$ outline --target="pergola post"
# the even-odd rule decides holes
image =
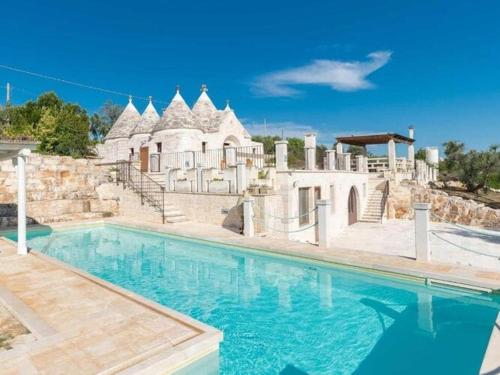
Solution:
[[[396,171],[396,150],[395,143],[394,139],[390,139],[387,144],[388,146],[388,157],[389,169],[392,173]]]
[[[413,143],[409,143],[408,146],[408,160],[410,164],[412,169],[414,169],[415,165],[414,160],[415,162],[415,156],[414,145]],[[413,139],[414,137],[414,128],[415,127],[411,126],[409,128],[409,138]]]
[[[28,149],[22,149],[17,156],[17,168],[18,190],[18,232],[17,251],[19,255],[27,255],[26,234],[26,173],[25,169],[26,161],[26,157],[30,155],[31,151]]]

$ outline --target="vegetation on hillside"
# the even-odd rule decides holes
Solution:
[[[498,145],[492,145],[488,150],[484,151],[471,150],[466,152],[464,143],[454,141],[450,141],[443,144],[445,157],[439,164],[440,179],[446,184],[452,181],[457,181],[461,182],[468,192],[476,193],[485,187],[499,188],[500,176],[500,154]]]
[[[53,91],[40,95],[35,101],[31,100],[21,105],[15,106],[8,105],[4,108],[0,108],[0,137],[15,138],[29,138],[40,142],[37,150],[42,153],[80,157],[91,156],[95,142],[101,140],[109,130],[112,124],[121,111],[121,107],[117,106],[110,102],[106,102],[100,111],[89,118],[86,110],[77,104],[64,102]]]
[[[299,169],[304,168],[305,163],[304,140],[305,139],[294,137],[287,138],[288,144],[288,163],[290,167]],[[263,143],[264,147],[264,152],[267,154],[274,154],[275,150],[274,142],[282,139],[278,136],[257,136],[259,135],[251,137],[253,141]],[[316,157],[317,165],[321,167],[323,166],[323,160],[325,155],[325,151],[329,148],[327,146],[320,144],[316,146]]]

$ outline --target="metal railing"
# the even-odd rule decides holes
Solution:
[[[162,222],[165,223],[165,188],[145,173],[136,167],[130,162],[126,161],[116,162],[117,166],[117,177],[116,182],[117,184],[122,183],[124,190],[127,186],[140,195],[142,205],[147,202],[161,213],[162,217]]]
[[[229,165],[228,148],[222,149],[213,149],[202,151],[192,151],[169,153],[164,153],[160,154],[160,163],[161,167],[168,167],[178,169],[188,169],[193,168],[199,165],[205,168],[226,169]],[[275,154],[264,154],[262,146],[247,146],[245,147],[235,147],[235,162],[239,162],[243,161],[249,167],[254,166],[258,168],[275,166]]]

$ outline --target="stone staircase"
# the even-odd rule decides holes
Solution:
[[[116,190],[120,197],[120,210],[122,215],[138,218],[142,217],[146,220],[156,222],[162,222],[162,210],[151,203],[146,199],[143,200],[144,204],[141,204],[141,196],[140,191],[135,190],[126,184],[127,188],[124,190],[120,187],[121,190]],[[185,214],[174,205],[169,199],[169,195],[167,193],[165,197],[164,214],[166,223],[179,223],[189,221]],[[149,172],[144,174],[157,184],[163,187],[165,186],[165,174],[161,172]]]
[[[385,180],[382,178],[370,178],[368,185],[368,200],[361,218],[360,222],[379,223],[382,221],[383,215],[384,213],[381,206],[382,205],[383,193],[385,185]]]

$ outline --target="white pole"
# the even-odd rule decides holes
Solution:
[[[25,168],[26,158],[30,153],[30,149],[23,149],[18,153],[17,160],[17,166],[18,188],[18,242],[17,240],[18,248],[18,255],[27,255],[26,234],[26,175]]]
[[[328,248],[330,245],[330,220],[331,205],[330,200],[317,200],[318,219],[318,223],[319,247],[324,248]]]
[[[432,204],[426,203],[414,203],[415,219],[415,240],[416,260],[421,261],[425,261],[427,262],[431,260],[431,255],[429,239],[429,210]]]

